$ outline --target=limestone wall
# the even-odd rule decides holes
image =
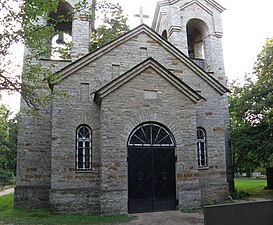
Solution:
[[[223,97],[199,76],[192,71],[182,62],[156,41],[146,36],[143,32],[122,45],[117,45],[114,49],[88,64],[56,85],[55,89],[67,92],[67,96],[53,104],[52,157],[52,191],[56,193],[51,195],[51,201],[59,211],[63,211],[69,198],[64,202],[57,203],[62,198],[56,197],[64,190],[68,193],[70,188],[86,189],[95,190],[102,188],[101,197],[102,212],[127,212],[127,180],[126,144],[128,136],[135,126],[142,122],[151,120],[161,122],[170,129],[178,122],[170,119],[170,115],[176,116],[181,113],[181,122],[180,127],[173,131],[175,135],[179,134],[179,146],[176,151],[180,152],[181,161],[177,162],[177,191],[180,204],[185,206],[190,204],[197,205],[202,194],[203,198],[210,196],[220,199],[226,191],[224,132],[223,109],[225,112]],[[117,76],[127,71],[147,57],[153,57],[181,79],[206,99],[196,105],[193,117],[188,116],[192,113],[193,108],[186,109],[183,98],[169,87],[161,87],[166,81],[160,82],[146,74],[139,83],[131,84],[124,89],[109,98],[109,102],[106,98],[101,106],[97,106],[93,101],[93,93]],[[75,130],[79,124],[86,124],[90,126],[93,132],[93,171],[88,173],[79,173],[75,171]],[[203,126],[207,131],[208,139],[209,167],[205,170],[197,170],[196,143],[196,126]],[[143,90],[160,89],[162,91],[160,99],[146,104],[143,100]],[[181,138],[181,131],[190,136],[190,138]],[[127,126],[122,132],[118,129],[120,125]],[[76,195],[71,194],[71,205]],[[200,193],[199,186],[204,187]],[[185,161],[181,159],[191,157]],[[150,78],[156,81],[149,82]],[[170,93],[165,95],[167,89]],[[176,105],[172,107],[167,103]],[[186,147],[187,151],[181,151]],[[200,176],[203,180],[198,181]],[[223,191],[219,194],[218,189]],[[196,195],[196,199],[191,198]],[[186,143],[191,140],[190,144]],[[173,92],[173,96],[169,94]]]
[[[177,197],[181,206],[195,206],[201,203],[201,199],[220,199],[226,194],[225,155],[225,142],[226,116],[227,110],[225,96],[221,96],[201,75],[193,71],[163,44],[155,38],[149,37],[144,31],[127,40],[121,45],[117,44],[110,52],[106,50],[103,54],[54,85],[54,89],[66,93],[65,97],[57,99],[53,104],[52,108],[37,119],[27,116],[23,119],[19,137],[17,197],[16,202],[24,198],[28,201],[39,192],[35,189],[27,193],[25,188],[31,185],[36,185],[40,188],[44,187],[43,196],[39,197],[46,206],[50,206],[57,212],[92,213],[127,213],[127,140],[132,130],[142,122],[153,121],[161,123],[168,127],[174,135],[177,143],[176,153],[178,158],[176,165]],[[101,106],[93,102],[94,93],[113,79],[129,70],[148,57],[152,57],[182,80],[194,90],[200,93],[205,99],[195,105],[172,85],[153,70],[147,70],[103,99]],[[76,130],[80,124],[86,124],[92,128],[92,171],[79,172],[75,168]],[[198,170],[196,151],[196,126],[201,126],[206,129],[208,140],[209,166],[204,170]],[[153,100],[144,99],[144,90],[152,90],[157,91],[158,98]],[[41,206],[37,203],[32,202],[33,206]]]
[[[198,205],[200,202],[200,191],[198,183],[198,178],[196,160],[196,146],[195,141],[196,119],[195,104],[185,96],[172,85],[158,74],[151,69],[147,69],[114,92],[107,96],[102,100],[101,109],[101,120],[102,124],[101,129],[102,173],[101,179],[102,195],[101,204],[102,212],[107,213],[120,212],[127,213],[128,192],[127,185],[127,143],[129,135],[136,126],[143,122],[153,121],[161,123],[169,128],[174,135],[177,144],[176,153],[178,159],[176,164],[177,196],[181,205]],[[157,99],[145,99],[144,90],[152,90],[157,92]]]
[[[20,126],[18,137],[17,158],[16,187],[15,190],[15,207],[24,208],[44,208],[49,206],[49,192],[51,181],[51,108],[49,105],[47,109],[41,110],[37,116],[22,112],[20,114],[20,118],[19,122]],[[25,105],[24,101],[21,101],[21,109]]]

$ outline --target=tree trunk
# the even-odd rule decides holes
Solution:
[[[273,167],[269,168],[266,168],[267,182],[267,189],[273,189]]]
[[[95,32],[95,26],[96,12],[95,7],[96,9],[96,0],[92,0],[91,11],[91,16],[92,14],[91,19],[91,25],[90,23],[91,28],[91,32]]]

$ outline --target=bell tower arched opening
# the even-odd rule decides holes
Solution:
[[[206,51],[208,47],[205,39],[207,35],[208,31],[208,27],[205,22],[199,19],[193,19],[189,20],[186,27],[187,33],[187,37],[188,55],[190,59],[191,59],[202,68],[205,69]]]
[[[51,50],[50,57],[52,59],[70,59],[71,46],[72,38],[72,24],[73,8],[70,4],[65,1],[60,0],[58,4],[57,11],[55,12],[50,12],[48,16],[49,18],[47,22],[47,24],[52,26],[54,30],[50,41]]]

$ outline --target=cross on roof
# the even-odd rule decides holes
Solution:
[[[140,14],[134,14],[135,17],[140,17],[140,24],[143,24],[143,18],[149,18],[149,15],[147,15],[143,14],[143,8],[141,5],[140,10]]]

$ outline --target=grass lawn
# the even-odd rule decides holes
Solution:
[[[261,179],[243,178],[236,178],[235,181],[235,188],[239,191],[244,191],[249,193],[251,197],[264,198],[268,198],[273,200],[273,190],[265,190],[266,185],[267,187],[267,183],[266,179]]]
[[[7,194],[9,195],[0,196],[0,224],[14,224],[18,225],[25,224],[29,225],[33,224],[46,225],[75,225],[79,224],[83,225],[100,224],[111,224],[121,222],[126,222],[131,220],[134,218],[126,215],[119,215],[105,216],[95,215],[97,216],[91,215],[87,216],[81,215],[59,215],[50,213],[50,211],[45,209],[43,210],[36,210],[14,209],[13,204],[14,194]]]

